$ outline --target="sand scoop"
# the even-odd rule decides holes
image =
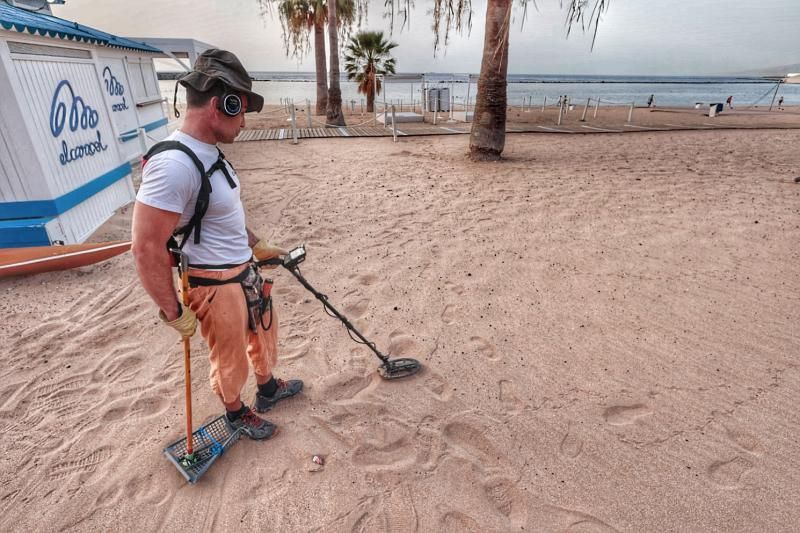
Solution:
[[[190,337],[183,337],[184,351],[186,414],[186,426],[187,436],[175,441],[164,449],[164,454],[190,483],[194,484],[228,448],[234,444],[240,437],[239,430],[231,431],[222,415],[201,426],[197,431],[192,431],[191,371],[190,352]],[[185,306],[189,306],[188,261],[187,256],[179,250],[171,250],[180,256],[180,263],[181,283],[183,302]]]
[[[326,295],[319,292],[310,284],[300,272],[298,265],[304,261],[306,253],[303,245],[290,251],[283,260],[277,258],[264,261],[256,262],[257,266],[270,265],[281,265],[292,273],[296,279],[320,301],[329,315],[340,320],[347,329],[350,336],[357,343],[366,345],[382,362],[378,369],[379,375],[383,378],[389,380],[399,379],[413,375],[420,371],[422,366],[416,359],[408,358],[401,358],[391,359],[378,350],[375,343],[371,342],[356,329],[349,320],[331,305]],[[357,338],[352,337],[354,333]]]

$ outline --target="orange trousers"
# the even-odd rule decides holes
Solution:
[[[200,324],[201,333],[209,347],[210,372],[209,377],[212,390],[225,404],[234,403],[239,397],[249,375],[248,358],[257,375],[266,377],[271,375],[277,360],[277,346],[278,322],[274,304],[272,306],[272,321],[270,325],[270,310],[265,311],[262,324],[270,327],[265,331],[260,323],[256,333],[249,329],[247,308],[243,290],[239,282],[221,285],[193,287],[189,292],[190,308],[195,312]],[[214,279],[228,279],[242,272],[249,265],[243,265],[224,271],[212,271],[189,268],[189,275]]]

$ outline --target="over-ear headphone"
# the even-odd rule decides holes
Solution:
[[[218,109],[226,115],[230,117],[237,117],[242,111],[242,99],[238,94],[232,93],[225,93],[219,98]]]

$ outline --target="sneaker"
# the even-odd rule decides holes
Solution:
[[[232,421],[225,417],[226,422],[229,428],[232,432],[239,430],[245,435],[251,439],[256,440],[262,440],[269,439],[277,433],[277,426],[259,417],[248,407],[245,412],[236,419]]]
[[[278,388],[272,396],[266,396],[257,391],[254,404],[255,410],[260,413],[271,410],[278,401],[294,396],[299,393],[303,388],[303,382],[300,380],[293,380],[285,381],[281,379],[276,379]]]

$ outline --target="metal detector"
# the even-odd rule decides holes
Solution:
[[[256,266],[275,265],[282,266],[292,273],[295,278],[322,303],[329,315],[338,319],[344,324],[353,340],[358,343],[366,345],[382,362],[378,369],[379,375],[383,378],[389,380],[399,379],[413,375],[420,371],[422,367],[421,363],[415,359],[409,358],[403,358],[391,359],[378,350],[375,344],[362,335],[349,320],[331,305],[326,295],[319,292],[309,283],[301,273],[298,265],[305,260],[306,252],[304,246],[300,246],[290,251],[283,259],[277,258],[256,262]],[[359,339],[353,338],[352,334],[356,335]]]

